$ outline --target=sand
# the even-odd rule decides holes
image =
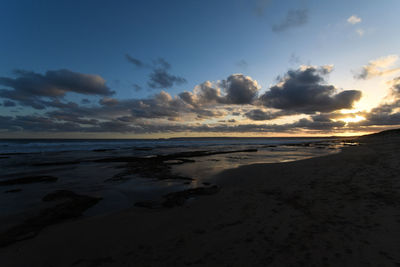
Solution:
[[[184,206],[171,208],[149,209],[136,207],[114,214],[73,220],[47,227],[34,238],[22,241],[0,249],[0,266],[400,266],[400,139],[396,137],[377,137],[361,139],[361,146],[346,148],[338,154],[287,163],[247,165],[220,173],[221,189],[217,194],[198,197],[187,202]]]

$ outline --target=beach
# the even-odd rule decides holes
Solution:
[[[177,205],[165,205],[161,202],[145,207],[139,205],[115,213],[61,221],[42,228],[32,237],[13,242],[0,248],[0,261],[2,266],[400,266],[400,257],[398,250],[400,235],[400,163],[398,157],[400,138],[396,135],[379,135],[356,139],[361,145],[342,148],[342,152],[292,162],[247,165],[217,173],[219,183],[210,191],[187,192],[178,196]]]

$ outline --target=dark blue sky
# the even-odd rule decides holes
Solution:
[[[379,91],[372,89],[385,83],[380,80],[353,79],[354,74],[370,61],[380,58],[399,54],[399,38],[397,33],[399,1],[319,1],[315,0],[293,1],[262,0],[212,1],[22,1],[1,1],[0,6],[0,31],[2,35],[0,46],[0,77],[15,78],[13,70],[24,70],[43,75],[48,71],[65,69],[77,73],[100,75],[105,81],[105,85],[116,93],[111,97],[118,100],[149,99],[163,90],[173,97],[184,91],[193,91],[196,86],[206,81],[216,82],[226,80],[230,75],[239,73],[248,76],[257,81],[260,95],[277,83],[277,77],[284,77],[288,69],[297,69],[301,65],[317,66],[334,65],[334,71],[326,79],[340,90],[362,90],[364,96],[359,102],[358,111],[367,110],[379,104],[376,95],[384,96],[391,86],[386,87]],[[15,98],[8,98],[3,95],[3,100],[14,101],[18,106],[1,105],[0,110],[4,116],[30,115],[48,116],[44,113],[56,107],[49,107],[45,110],[37,110]],[[80,101],[84,98],[96,103],[105,96],[93,94],[82,94],[69,88],[58,101]],[[163,88],[166,84],[151,86],[151,76],[154,80],[163,82],[166,76],[172,85]],[[142,62],[142,67],[138,67],[127,59],[127,55]],[[171,65],[165,69],[159,62],[160,57]],[[354,23],[347,21],[353,15],[361,20]],[[222,119],[209,118],[206,123],[214,123]],[[1,89],[11,89],[3,83]],[[233,119],[228,114],[225,120]]]

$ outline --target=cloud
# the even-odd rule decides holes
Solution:
[[[156,68],[149,74],[149,78],[148,85],[150,88],[157,89],[165,89],[170,88],[174,85],[179,85],[183,84],[187,82],[184,78],[170,74],[169,74],[165,68]]]
[[[183,84],[187,82],[185,78],[178,76],[170,74],[169,71],[171,68],[171,64],[161,57],[157,59],[152,61],[152,64],[145,63],[138,59],[133,57],[126,53],[126,59],[137,67],[142,68],[150,68],[151,70],[147,84],[151,89],[167,89],[172,87],[175,85],[179,85]],[[134,83],[133,86],[135,91],[141,91],[142,87]]]
[[[235,64],[239,67],[245,69],[247,69],[248,65],[247,61],[246,61],[242,59],[242,60],[239,61]]]
[[[136,92],[143,90],[142,89],[142,87],[140,85],[136,84],[132,84],[132,86]]]
[[[400,71],[400,68],[389,68],[391,67],[397,62],[399,57],[396,55],[388,55],[388,56],[369,61],[368,65],[363,66],[361,71],[360,72],[355,74],[354,77],[356,79],[368,79],[379,76],[389,75],[397,72]]]
[[[155,66],[159,66],[159,68],[167,70],[171,68],[171,64],[164,59],[160,57],[161,58],[159,58],[155,60],[153,60],[154,67]]]
[[[391,81],[392,85],[390,95],[392,99],[391,102],[387,102],[383,103],[367,112],[360,113],[366,120],[350,124],[355,128],[361,126],[383,126],[400,125],[400,77],[396,77]]]
[[[71,70],[61,69],[62,70],[47,71],[44,75],[28,71],[19,70],[15,72],[16,78],[0,77],[0,84],[11,89],[0,89],[0,97],[10,99],[18,102],[23,105],[30,106],[38,109],[42,109],[46,106],[43,103],[43,98],[53,98],[51,99],[63,98],[67,93],[71,92],[86,95],[93,95],[108,96],[115,93],[107,86],[103,78],[97,75],[85,74],[69,71]]]
[[[225,99],[222,101],[229,104],[251,104],[257,96],[258,91],[260,87],[257,82],[250,77],[242,74],[234,74],[229,76],[226,80],[221,83],[226,92]]]
[[[90,100],[85,98],[81,100],[81,104],[89,104],[90,102]]]
[[[279,83],[271,88],[264,94],[260,98],[263,105],[267,107],[300,113],[311,114],[317,112],[331,112],[336,110],[352,108],[353,104],[361,98],[361,92],[356,90],[349,90],[338,93],[335,86],[325,84],[324,76],[328,74],[332,69],[331,65],[317,68],[308,66],[296,70],[289,70],[283,78],[281,78]]]
[[[343,127],[344,123],[335,119],[329,112],[334,112],[341,108],[349,108],[360,96],[360,92],[352,90],[340,92],[332,85],[326,85],[324,77],[332,71],[332,66],[315,67],[303,66],[298,69],[289,71],[273,86],[259,97],[260,86],[257,81],[250,77],[243,74],[233,74],[224,79],[217,81],[207,81],[198,85],[191,91],[184,91],[175,96],[163,91],[146,98],[117,99],[108,94],[96,94],[101,97],[99,101],[85,98],[80,102],[74,103],[64,96],[69,92],[82,92],[76,85],[74,90],[65,90],[60,86],[61,82],[51,79],[46,75],[34,74],[39,76],[41,83],[32,83],[29,75],[19,76],[15,79],[3,78],[13,86],[9,91],[28,92],[26,100],[31,105],[39,105],[43,108],[52,108],[29,116],[0,116],[0,130],[6,131],[49,132],[87,132],[98,133],[107,132],[140,134],[151,133],[200,132],[258,132],[262,133],[273,132],[295,132],[301,130],[317,132],[324,131],[334,131]],[[283,116],[287,116],[300,113],[311,114],[308,118],[285,124],[259,123]],[[169,63],[162,59],[158,59],[152,63],[157,68],[171,69]],[[27,87],[32,88],[18,80],[23,78],[36,86],[35,90],[19,89]],[[42,88],[41,84],[48,85],[57,85],[56,89],[65,91],[55,93],[50,89]],[[249,119],[258,123],[243,123]],[[397,79],[392,86],[397,89]],[[18,100],[14,100],[20,104],[26,104]],[[3,105],[8,101],[14,102],[6,98]]]
[[[289,10],[284,19],[278,24],[273,25],[272,27],[272,31],[277,32],[282,32],[294,27],[298,27],[303,25],[307,23],[308,21],[308,10],[306,9],[298,9],[294,10]]]
[[[12,107],[16,106],[16,103],[12,101],[8,100],[4,100],[6,101],[3,101],[3,106],[6,107]]]
[[[382,104],[375,108],[374,108],[369,112],[365,112],[361,114],[366,120],[350,124],[355,128],[361,126],[383,126],[400,125],[400,113],[397,108],[400,108],[400,101],[398,100],[393,103],[387,104]]]
[[[347,20],[347,22],[353,25],[360,23],[362,20],[361,18],[356,15],[354,15],[350,16]]]
[[[357,29],[356,32],[361,38],[365,33],[366,32],[362,29]]]
[[[289,59],[289,63],[292,64],[297,65],[301,64],[302,61],[300,57],[294,53],[292,53]]]
[[[164,123],[150,124],[136,121],[133,125],[130,120],[126,120],[124,117],[116,119],[112,121],[105,121],[85,120],[83,123],[78,120],[65,122],[53,117],[49,118],[41,116],[18,116],[14,117],[8,116],[0,116],[0,129],[12,131],[43,132],[102,132],[125,133],[145,134],[158,133],[197,132],[241,133],[256,132],[262,133],[283,132],[297,132],[301,129],[316,131],[321,131],[332,130],[341,127],[345,124],[341,122],[322,122],[311,119],[302,119],[294,123],[282,124],[234,124],[235,120],[230,120],[226,123],[212,124],[188,124]],[[83,127],[81,124],[85,124]]]
[[[294,113],[283,111],[277,111],[273,112],[269,111],[265,111],[262,109],[254,109],[244,114],[246,117],[252,120],[258,121],[271,120],[275,119],[279,117],[293,114]]]
[[[255,14],[259,16],[264,16],[265,12],[265,11],[270,4],[271,4],[272,0],[256,0],[254,10]]]
[[[216,83],[208,81],[202,83],[194,88],[194,92],[184,92],[179,95],[185,102],[195,106],[204,106],[216,104],[238,105],[251,104],[257,99],[258,92],[260,88],[256,80],[253,80],[250,76],[246,76],[242,74],[231,74],[226,80],[222,80]]]
[[[128,54],[126,54],[125,57],[128,61],[137,67],[147,67],[147,65],[140,60],[133,57]]]
[[[291,127],[295,128],[299,128],[311,130],[326,131],[331,131],[336,128],[341,128],[345,126],[345,122],[341,121],[325,120],[316,120],[312,119],[301,119],[298,121],[292,124]]]
[[[118,100],[113,98],[102,98],[99,102],[100,105],[107,106],[113,106],[118,104]]]
[[[392,85],[393,85],[391,89],[392,93],[395,97],[400,98],[400,77],[397,77],[392,80]]]

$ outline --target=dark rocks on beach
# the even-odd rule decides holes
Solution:
[[[236,153],[243,152],[257,152],[257,149],[247,149],[243,150],[223,151],[194,151],[182,152],[166,155],[158,155],[154,157],[147,158],[135,157],[114,157],[95,160],[95,162],[132,162],[138,162],[142,163],[149,162],[162,162],[170,160],[179,160],[184,161],[181,163],[187,162],[187,159],[182,159],[184,158],[199,157],[215,155],[222,154]]]
[[[199,196],[216,194],[220,191],[220,187],[215,185],[210,187],[201,187],[189,189],[182,191],[175,192],[164,195],[162,200],[158,201],[153,201],[139,202],[135,203],[135,207],[141,207],[153,209],[160,208],[172,208],[178,206],[182,206],[186,200],[192,197]]]
[[[49,176],[29,176],[27,177],[19,178],[6,180],[4,181],[0,181],[0,186],[14,185],[21,184],[41,183],[46,183],[53,182],[57,181],[58,178],[57,177]]]
[[[58,223],[63,221],[81,216],[84,211],[98,203],[102,199],[100,198],[83,195],[79,195],[73,192],[62,190],[60,190],[47,195],[44,197],[45,201],[50,201],[58,199],[64,199],[66,200],[52,207],[44,209],[37,215],[26,220],[21,224],[12,228],[7,231],[0,234],[0,247],[3,247],[19,241],[35,237],[41,230],[47,226]]]
[[[12,189],[4,191],[4,193],[15,193],[20,192],[23,190],[19,188],[16,189]]]
[[[185,159],[181,158],[183,159],[176,159],[166,160],[162,162],[169,165],[177,165],[185,163],[193,163],[196,161],[194,160],[189,159]]]
[[[105,152],[117,150],[115,149],[95,149],[91,151],[96,152]]]
[[[49,166],[66,165],[70,165],[79,164],[82,162],[78,161],[61,161],[59,162],[47,162],[35,163],[31,165],[34,166]]]
[[[71,199],[79,197],[82,197],[74,192],[67,190],[58,190],[48,194],[42,198],[42,201],[48,202],[49,201],[53,201],[63,199]]]
[[[311,146],[311,143],[287,143],[289,144],[283,144],[286,146],[303,147],[307,147]]]
[[[197,196],[208,195],[216,194],[220,190],[219,186],[213,185],[215,186],[207,187],[203,187],[195,188],[177,192],[171,193],[168,194],[164,196],[165,201],[164,199],[163,206],[166,207],[172,207],[179,206],[183,205],[185,201],[189,198]]]
[[[133,150],[140,151],[150,151],[154,149],[150,147],[136,147],[132,149],[135,149]]]
[[[126,163],[126,171],[119,174],[114,178],[107,180],[112,181],[116,181],[124,180],[123,177],[128,175],[137,174],[142,177],[149,178],[155,178],[161,180],[169,179],[192,180],[191,178],[175,175],[171,173],[171,166],[180,164],[196,162],[193,160],[187,158],[209,156],[221,154],[225,154],[243,152],[257,152],[257,149],[247,149],[243,150],[223,151],[192,151],[182,152],[166,155],[159,155],[152,157],[136,157],[132,156],[118,157],[112,157],[95,160],[95,162],[99,162],[103,163],[110,162],[122,162]]]

